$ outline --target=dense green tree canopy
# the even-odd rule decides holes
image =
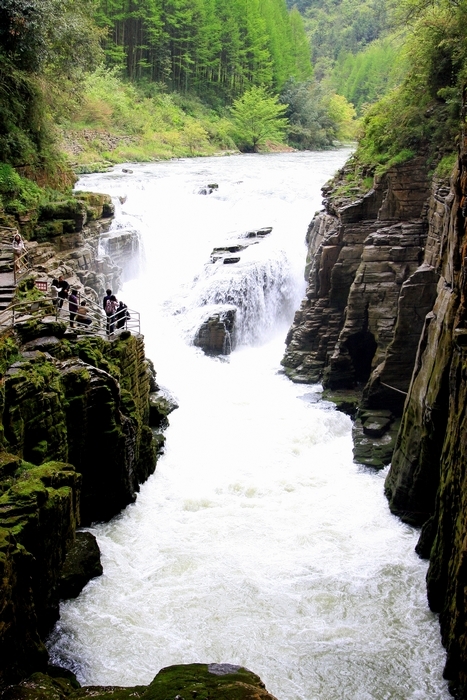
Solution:
[[[309,48],[301,18],[296,11],[288,12],[284,0],[167,0],[101,0],[96,17],[99,24],[109,30],[105,50],[108,64],[121,66],[130,79],[162,82],[171,89],[183,92],[195,92],[207,98],[217,96],[228,100],[240,95],[252,85],[261,85],[278,90],[290,76],[306,80],[312,73]]]
[[[467,80],[467,36],[465,30],[467,18],[467,2],[463,0],[439,0],[435,3],[416,0],[408,0],[398,6],[398,21],[410,27],[402,51],[402,58],[407,68],[405,75],[398,86],[389,93],[366,113],[363,123],[363,132],[358,151],[360,161],[384,168],[394,162],[402,161],[418,153],[425,156],[435,165],[442,157],[453,150],[461,125],[463,97]]]

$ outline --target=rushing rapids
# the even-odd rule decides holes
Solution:
[[[136,503],[110,523],[93,527],[103,554],[104,576],[91,582],[77,600],[62,604],[61,619],[49,643],[54,660],[75,670],[81,683],[130,685],[149,682],[163,665],[198,661],[239,663],[257,672],[279,700],[396,699],[438,700],[450,697],[441,676],[444,660],[436,617],[427,608],[425,586],[426,565],[413,551],[419,533],[390,515],[383,493],[384,473],[365,469],[351,462],[350,420],[320,399],[320,387],[293,385],[278,371],[285,332],[303,294],[304,236],[309,221],[320,203],[320,187],[345,160],[348,151],[320,153],[236,156],[130,167],[131,175],[116,167],[112,173],[83,177],[78,188],[109,192],[119,203],[114,227],[138,229],[145,255],[136,277],[128,280],[117,296],[142,313],[147,353],[154,361],[160,381],[175,394],[180,407],[171,417],[166,450],[157,471],[142,488]],[[191,344],[199,323],[218,308],[236,308],[237,348],[228,359],[209,358]],[[211,263],[210,251],[238,238],[241,232],[272,225],[271,235],[242,252],[236,264]],[[219,183],[207,197],[197,194],[205,182]]]

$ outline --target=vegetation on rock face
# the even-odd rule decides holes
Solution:
[[[155,381],[145,357],[143,339],[126,333],[111,343],[99,337],[63,339],[64,324],[24,322],[0,338],[0,576],[3,583],[0,592],[0,686],[19,680],[32,672],[47,669],[47,653],[42,641],[58,618],[60,571],[78,525],[111,518],[135,498],[135,493],[153,470],[164,439],[155,439],[150,426],[150,391],[154,390]],[[26,352],[23,343],[34,340],[34,352]],[[167,411],[163,409],[159,420],[165,420]],[[152,401],[151,412],[157,410]]]
[[[357,155],[360,162],[377,167],[381,172],[394,164],[408,160],[417,154],[424,155],[434,168],[444,155],[454,152],[461,121],[464,85],[467,75],[467,44],[465,40],[466,4],[443,0],[435,4],[428,4],[412,0],[403,4],[399,10],[398,21],[408,22],[412,31],[407,34],[401,55],[408,68],[403,80],[379,102],[367,111],[363,119],[362,132]]]
[[[56,146],[53,126],[51,120],[51,100],[56,111],[66,90],[67,83],[76,87],[84,71],[94,66],[99,58],[99,35],[89,15],[93,4],[89,0],[79,3],[55,0],[43,0],[39,2],[28,0],[0,0],[0,162],[6,162],[24,170],[26,174],[42,184],[59,185],[71,183],[69,171]]]

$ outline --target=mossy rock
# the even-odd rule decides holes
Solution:
[[[6,370],[13,362],[19,358],[19,348],[12,331],[8,331],[0,337],[0,376],[3,376]]]
[[[37,241],[41,242],[63,235],[64,229],[63,220],[53,220],[37,225],[35,229],[35,233],[34,237]]]
[[[259,677],[243,667],[230,664],[191,664],[170,666],[161,670],[149,686],[120,687],[112,686],[89,686],[76,690],[73,686],[73,680],[68,677],[59,678],[40,673],[33,674],[28,680],[19,685],[8,688],[2,696],[2,700],[75,700],[92,697],[96,700],[129,700],[133,698],[144,700],[193,700],[262,700],[276,700],[267,690]]]
[[[168,419],[168,415],[174,410],[178,408],[178,405],[172,397],[159,393],[151,393],[149,397],[149,426],[162,430],[167,428],[169,424]]]
[[[88,582],[93,578],[102,575],[103,570],[100,558],[100,551],[95,537],[89,532],[83,531],[76,533],[75,541],[67,553],[60,577],[59,596],[63,599],[76,598]]]
[[[51,202],[41,206],[39,212],[39,221],[46,221],[58,219],[74,220],[84,218],[85,212],[85,208],[82,202],[75,198],[71,198],[66,200],[58,202]]]
[[[7,452],[0,452],[0,494],[4,492],[10,488],[14,481],[14,477],[22,463],[21,458],[15,455],[10,454]]]
[[[331,390],[327,389],[323,391],[323,399],[331,402],[335,404],[337,409],[353,418],[356,414],[362,398],[362,392],[351,390]]]
[[[96,220],[103,218],[114,216],[114,207],[110,195],[91,192],[84,192],[80,191],[75,193],[77,200],[85,205],[87,214],[88,220]]]
[[[59,339],[63,338],[67,330],[67,323],[51,319],[47,321],[32,319],[16,323],[15,329],[19,336],[22,343],[26,343],[37,338],[44,337],[54,336]]]

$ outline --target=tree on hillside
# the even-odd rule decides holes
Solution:
[[[357,153],[359,160],[383,170],[393,163],[402,162],[412,157],[417,153],[428,155],[434,164],[446,152],[452,151],[456,137],[463,126],[462,111],[467,69],[467,45],[465,29],[467,18],[467,6],[465,2],[455,2],[451,0],[439,0],[435,3],[407,0],[401,9],[401,22],[409,23],[410,30],[407,34],[403,50],[407,63],[407,72],[399,86],[368,110],[363,119],[363,132]]]
[[[248,152],[257,151],[267,140],[278,141],[283,139],[288,127],[288,121],[284,116],[288,105],[278,103],[278,96],[270,96],[264,87],[253,86],[240,98],[235,101],[231,109],[235,130],[234,138],[240,150]]]

